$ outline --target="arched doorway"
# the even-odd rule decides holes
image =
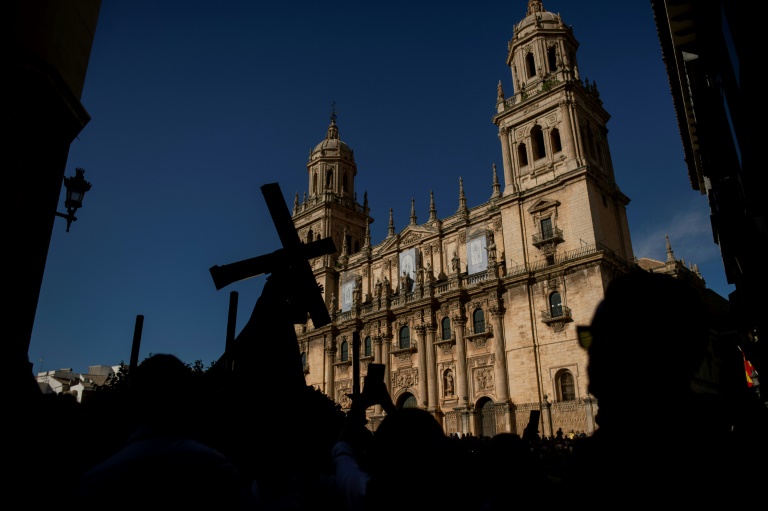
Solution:
[[[479,399],[476,405],[476,409],[479,413],[479,420],[480,422],[478,430],[479,434],[483,436],[492,437],[496,434],[496,412],[493,401],[487,397]]]
[[[396,409],[409,408],[417,408],[417,401],[414,395],[409,392],[405,392],[397,398]]]

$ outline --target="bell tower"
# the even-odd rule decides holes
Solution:
[[[304,193],[302,201],[296,193],[293,208],[293,220],[301,241],[307,242],[332,236],[338,251],[334,254],[326,255],[309,262],[318,281],[324,289],[326,303],[331,310],[334,290],[338,289],[340,272],[344,269],[348,257],[366,248],[370,249],[369,225],[374,220],[370,217],[366,193],[362,204],[358,204],[355,183],[357,169],[353,151],[340,137],[334,103],[329,125],[324,139],[311,150],[307,165],[308,193]]]
[[[602,244],[629,261],[633,259],[625,208],[630,201],[617,187],[609,149],[607,123],[610,118],[601,101],[596,83],[581,78],[577,57],[578,42],[559,14],[546,11],[541,0],[529,0],[526,15],[513,29],[512,39],[508,43],[507,65],[511,68],[513,95],[506,98],[501,80],[498,85],[496,111],[493,121],[498,127],[502,150],[504,186],[503,197],[518,197],[525,210],[520,216],[533,227],[533,247],[521,247],[518,261],[554,257],[559,252],[588,245]],[[561,233],[565,214],[580,221],[570,224],[570,239],[578,244],[566,243]]]

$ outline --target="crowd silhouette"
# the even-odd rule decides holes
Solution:
[[[274,375],[254,376],[249,370],[270,348],[240,350],[253,358],[231,372],[216,367],[198,372],[171,354],[155,354],[141,362],[120,388],[79,404],[69,395],[43,395],[29,372],[25,386],[11,398],[12,442],[20,447],[12,454],[9,497],[44,507],[64,503],[125,509],[150,508],[237,509],[280,511],[327,509],[354,511],[449,509],[492,511],[513,508],[532,499],[554,505],[582,498],[599,507],[670,503],[709,505],[722,499],[761,507],[768,434],[768,408],[735,367],[722,367],[724,387],[718,394],[695,391],[690,382],[709,350],[706,306],[695,290],[673,277],[637,271],[617,277],[610,283],[590,325],[579,329],[579,340],[588,353],[589,391],[598,401],[597,430],[591,435],[560,430],[551,437],[541,437],[538,431],[500,432],[492,437],[447,435],[429,412],[416,408],[395,408],[381,379],[367,379],[347,412],[317,389],[288,382],[292,393],[266,413],[262,396],[254,395],[248,377],[275,385]],[[251,321],[280,318],[279,279],[269,278]],[[282,357],[290,376],[301,358],[283,345],[270,355]],[[368,428],[365,410],[377,404],[387,413],[374,432]],[[638,415],[638,400],[656,416]],[[53,468],[67,467],[51,478]]]

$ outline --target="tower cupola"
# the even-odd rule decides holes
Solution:
[[[307,166],[309,173],[309,198],[313,199],[328,194],[346,198],[354,198],[354,179],[357,173],[353,150],[344,142],[340,138],[339,129],[336,123],[336,114],[334,109],[325,138],[312,149]]]

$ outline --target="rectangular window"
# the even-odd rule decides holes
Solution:
[[[552,221],[550,217],[542,219],[540,223],[542,239],[548,239],[553,237]]]

